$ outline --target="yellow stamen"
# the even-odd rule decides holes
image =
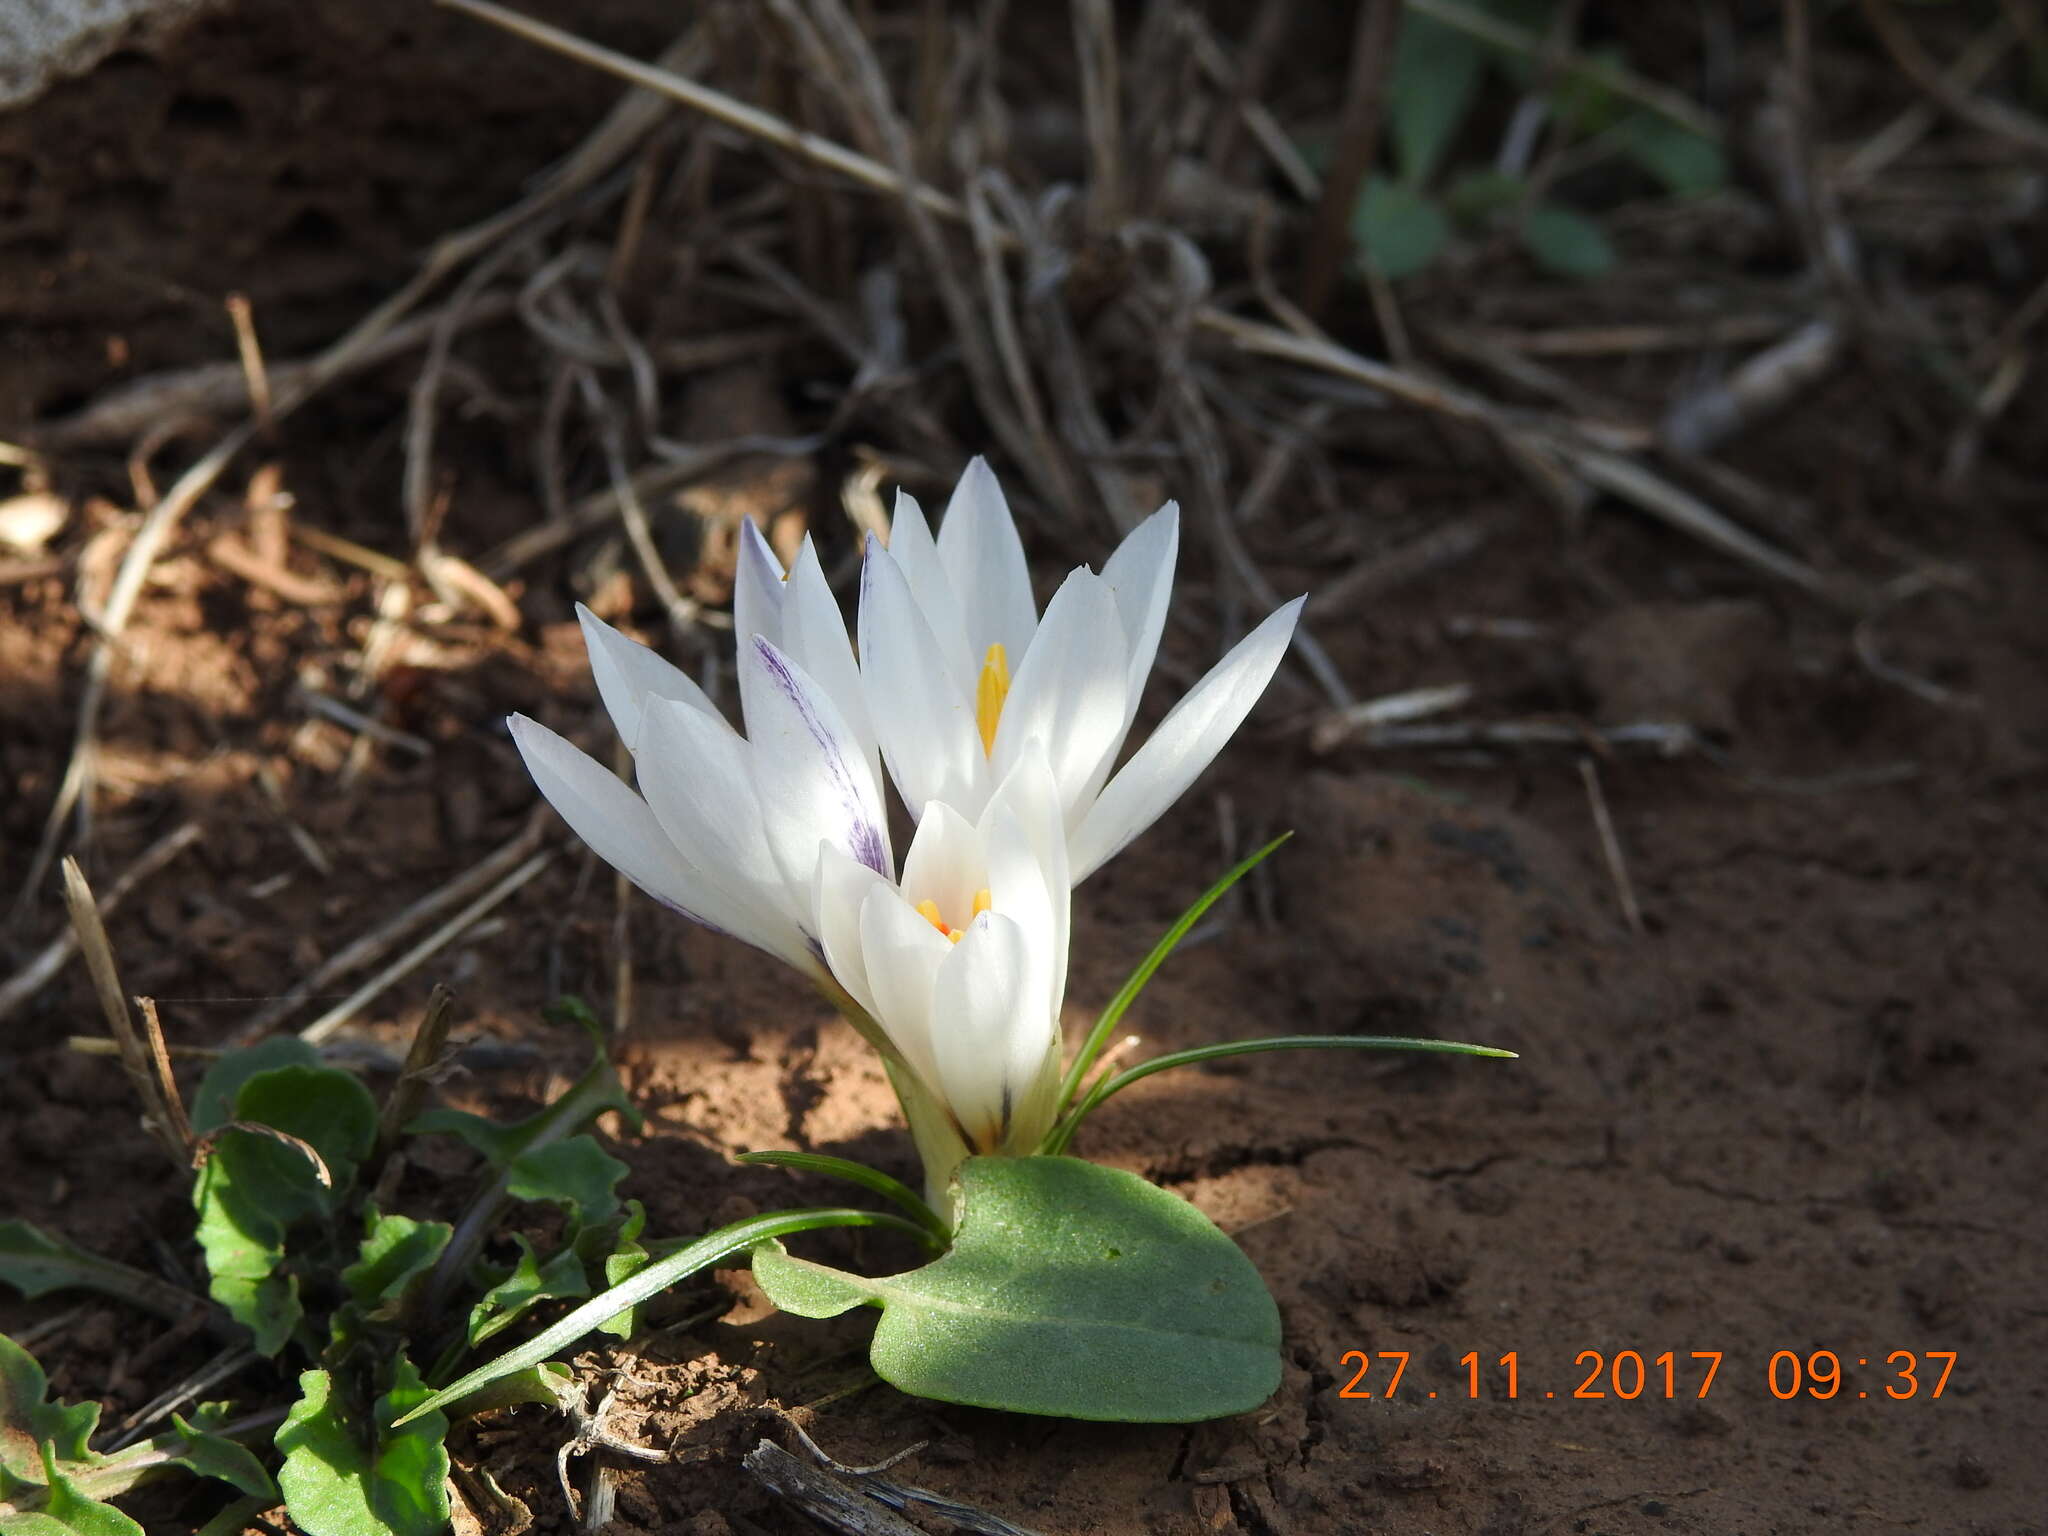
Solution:
[[[982,888],[975,895],[972,906],[972,916],[978,916],[992,908],[992,898],[991,891],[987,888]]]
[[[991,756],[1002,710],[1011,682],[1004,646],[998,642],[989,646],[976,688],[976,709],[977,723],[986,754]]]
[[[957,943],[962,936],[961,932],[946,924],[935,901],[928,898],[917,903],[915,909],[923,917],[940,933],[952,942]]]

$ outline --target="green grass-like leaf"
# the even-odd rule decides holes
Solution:
[[[937,1247],[943,1249],[950,1240],[950,1231],[922,1197],[900,1181],[879,1170],[852,1160],[792,1150],[769,1149],[738,1154],[734,1160],[743,1164],[773,1166],[837,1178],[867,1189],[899,1206],[930,1234]]]
[[[1163,963],[1205,913],[1240,880],[1293,836],[1291,831],[1278,836],[1228,870],[1183,912],[1135,969],[1102,1012],[1067,1071],[1061,1085],[1058,1104],[1063,1110],[1073,1099],[1081,1084],[1126,1012]]]
[[[727,1257],[751,1250],[760,1243],[797,1232],[835,1226],[893,1227],[923,1239],[923,1230],[904,1219],[883,1213],[841,1207],[777,1212],[751,1218],[720,1228],[655,1262],[571,1312],[530,1341],[473,1370],[449,1386],[435,1392],[396,1422],[402,1425],[418,1415],[447,1406],[511,1374],[536,1366],[596,1329],[598,1325]]]

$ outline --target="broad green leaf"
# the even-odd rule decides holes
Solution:
[[[1614,90],[1613,77],[1625,72],[1625,57],[1619,49],[1610,47],[1586,51],[1566,69],[1551,90],[1550,102],[1558,117],[1584,137],[1608,128],[1625,110],[1622,97]]]
[[[445,1485],[450,1465],[445,1447],[446,1417],[438,1412],[424,1413],[403,1429],[395,1426],[400,1416],[419,1409],[428,1393],[408,1360],[402,1354],[396,1358],[394,1387],[374,1405],[372,1426],[348,1423],[328,1372],[311,1369],[300,1376],[301,1396],[275,1438],[285,1461],[277,1478],[293,1521],[310,1536],[439,1536],[450,1517]]]
[[[367,1090],[350,1074],[316,1066],[288,1065],[246,1075],[236,1090],[230,1119],[275,1128],[313,1148],[327,1168],[327,1183],[302,1149],[257,1132],[220,1125],[194,1188],[198,1240],[208,1264],[211,1295],[239,1322],[250,1328],[259,1352],[274,1357],[304,1316],[296,1277],[281,1273],[288,1231],[298,1222],[327,1219],[338,1209],[375,1137],[377,1110]]]
[[[325,1162],[332,1183],[315,1185],[322,1211],[336,1210],[354,1181],[356,1168],[374,1146],[377,1124],[376,1104],[367,1089],[353,1075],[333,1068],[289,1066],[251,1075],[236,1094],[234,1119],[277,1128],[311,1146]],[[289,1158],[293,1150],[275,1142],[267,1143]]]
[[[1400,181],[1418,190],[1428,184],[1470,108],[1486,59],[1486,49],[1466,33],[1412,11],[1403,18],[1388,90],[1388,121]]]
[[[0,1283],[11,1285],[31,1300],[51,1291],[70,1288],[87,1289],[119,1298],[170,1321],[185,1321],[195,1307],[206,1305],[201,1297],[146,1272],[91,1254],[24,1221],[0,1222]]]
[[[610,1221],[620,1210],[616,1187],[630,1170],[626,1164],[606,1154],[592,1137],[581,1134],[518,1154],[507,1171],[506,1192],[517,1200],[550,1202],[561,1206],[577,1226],[588,1226]]]
[[[1657,114],[1639,111],[1621,119],[1608,130],[1608,136],[1618,142],[1626,155],[1655,177],[1673,194],[1688,195],[1716,190],[1727,181],[1727,163],[1718,144]]]
[[[655,1257],[639,1239],[645,1228],[646,1216],[644,1205],[638,1200],[627,1201],[627,1212],[619,1227],[611,1252],[604,1257],[603,1267],[606,1289],[615,1287],[651,1263]],[[635,1306],[599,1325],[596,1331],[622,1339],[629,1339],[638,1328],[640,1308]]]
[[[514,1233],[521,1255],[511,1275],[490,1289],[472,1308],[467,1325],[467,1342],[473,1347],[503,1330],[535,1304],[545,1299],[588,1296],[589,1288],[582,1261],[573,1248],[562,1248],[543,1264],[528,1238]]]
[[[1353,232],[1361,247],[1363,256],[1385,279],[1398,280],[1428,268],[1450,236],[1450,226],[1442,210],[1423,193],[1405,184],[1375,176],[1368,183],[1353,216]]]
[[[189,1115],[194,1132],[203,1136],[235,1116],[233,1106],[243,1083],[257,1074],[285,1066],[317,1067],[321,1062],[317,1049],[291,1034],[272,1037],[222,1056],[210,1066],[193,1098]]]
[[[1521,230],[1523,244],[1540,266],[1557,275],[1580,278],[1599,276],[1614,267],[1615,253],[1600,227],[1587,217],[1555,205],[1547,205],[1531,210]]]
[[[536,1365],[595,1330],[597,1326],[700,1271],[776,1237],[831,1226],[888,1227],[922,1237],[922,1229],[892,1214],[846,1208],[826,1208],[775,1212],[742,1220],[718,1229],[661,1258],[574,1310],[532,1339],[435,1392],[408,1414],[421,1414],[475,1394],[501,1380]]]
[[[8,1503],[0,1503],[0,1536],[145,1536],[142,1527],[121,1512],[82,1493],[62,1470],[46,1444],[41,1457],[45,1487],[39,1508],[15,1511]]]
[[[41,1483],[47,1445],[60,1463],[89,1463],[100,1459],[89,1449],[89,1440],[98,1422],[101,1405],[91,1402],[67,1405],[47,1401],[48,1379],[32,1355],[5,1335],[0,1333],[0,1470],[18,1482]]]
[[[1194,1206],[1134,1175],[1072,1158],[971,1158],[960,1166],[962,1218],[952,1250],[919,1270],[881,1279],[863,1278],[789,1255],[778,1240],[754,1249],[754,1275],[771,1301],[796,1315],[829,1318],[862,1303],[882,1308],[869,1356],[878,1374],[906,1392],[943,1401],[1086,1420],[1188,1422],[1249,1411],[1264,1402],[1280,1383],[1280,1317],[1261,1279],[1241,1250]]]
[[[448,1223],[419,1221],[397,1214],[385,1215],[369,1209],[365,1214],[366,1231],[357,1262],[343,1270],[340,1277],[353,1302],[373,1320],[386,1320],[396,1316],[414,1282],[430,1271],[452,1233]]]

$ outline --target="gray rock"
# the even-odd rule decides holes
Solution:
[[[61,80],[84,73],[119,47],[157,47],[199,13],[223,5],[226,0],[0,0],[0,110],[25,104]]]

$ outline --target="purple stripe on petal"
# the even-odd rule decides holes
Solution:
[[[791,703],[819,748],[828,773],[848,815],[847,851],[855,860],[888,879],[886,844],[881,830],[869,816],[838,741],[817,714],[808,691],[797,680],[784,656],[765,637],[755,636],[753,642],[757,657],[764,663],[773,682]]]

